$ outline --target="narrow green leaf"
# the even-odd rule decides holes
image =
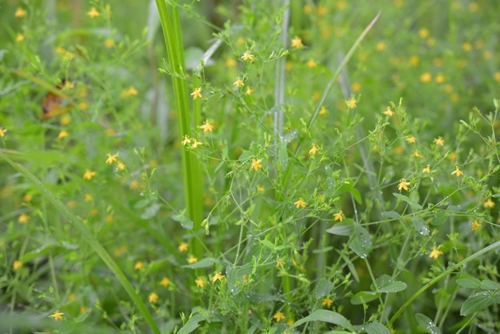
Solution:
[[[414,210],[422,210],[423,208],[421,205],[415,202],[410,200],[408,197],[397,193],[393,193],[394,196],[402,201],[406,202]]]
[[[332,227],[326,230],[326,232],[331,234],[345,236],[349,236],[353,234],[354,232],[354,221],[351,219],[347,219],[344,221],[336,224]]]
[[[329,295],[332,290],[334,286],[333,282],[330,281],[324,278],[323,278],[318,281],[318,282],[314,290],[314,295],[316,299],[319,299]]]
[[[179,330],[178,334],[188,334],[192,332],[198,328],[199,326],[199,322],[206,320],[204,316],[200,314],[196,314],[191,317],[183,327]]]
[[[374,300],[378,299],[381,294],[376,292],[370,291],[361,291],[352,296],[350,302],[354,305],[360,305],[364,303],[367,303]]]
[[[415,317],[417,321],[417,322],[423,329],[427,331],[427,333],[434,334],[441,334],[441,330],[437,326],[431,319],[424,315],[420,313],[417,313]]]
[[[388,218],[400,220],[401,218],[400,214],[394,211],[386,211],[381,213],[384,218]]]
[[[500,284],[496,282],[489,280],[485,280],[481,281],[481,289],[486,290],[500,290]]]
[[[377,322],[372,322],[374,323],[369,323],[369,324],[365,326],[365,330],[367,333],[368,334],[390,334],[391,332],[383,325]]]
[[[330,323],[335,324],[344,328],[354,331],[354,329],[350,322],[344,317],[338,313],[332,311],[324,310],[316,310],[308,316],[297,321],[289,328],[294,328],[299,326],[307,322],[314,321],[318,321]]]
[[[206,268],[211,266],[218,261],[215,260],[217,259],[211,258],[205,258],[192,264],[184,265],[180,267],[184,268],[188,268],[192,269],[201,268]]]
[[[481,281],[475,278],[466,278],[464,279],[457,279],[456,282],[458,285],[467,288],[472,289],[476,289],[480,288],[481,284]]]

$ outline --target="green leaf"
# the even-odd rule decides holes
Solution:
[[[466,316],[470,314],[475,313],[487,308],[492,305],[496,301],[492,297],[489,292],[483,291],[470,296],[464,303],[461,308],[460,313],[461,316]]]
[[[372,244],[371,241],[370,236],[367,230],[361,226],[356,224],[354,228],[355,233],[353,238],[349,244],[349,248],[355,252],[359,256],[362,258],[366,258],[370,250]]]
[[[316,299],[319,299],[324,297],[330,294],[334,286],[333,282],[330,281],[324,278],[323,278],[318,281],[318,282],[314,290],[314,295]]]
[[[394,211],[385,211],[387,212],[382,212],[382,217],[387,218],[400,220],[401,218],[400,214]]]
[[[393,283],[383,287],[379,287],[379,292],[386,293],[392,293],[402,291],[406,289],[407,287],[406,283],[399,281],[397,281]]]
[[[376,292],[370,291],[361,291],[352,296],[350,302],[354,305],[360,305],[364,303],[368,303],[371,301],[378,299],[381,294]]]
[[[360,192],[357,189],[353,187],[353,188],[349,190],[349,191],[358,204],[362,204],[362,200]]]
[[[431,319],[424,315],[420,313],[417,313],[415,317],[417,321],[417,322],[427,333],[434,334],[441,334],[441,330],[437,326]]]
[[[35,258],[45,255],[50,254],[55,255],[64,249],[75,250],[79,248],[79,245],[65,244],[49,243],[29,252],[26,253],[18,260],[25,263],[30,261]]]
[[[421,235],[427,236],[429,234],[429,230],[426,223],[419,218],[417,217],[413,217],[412,220],[414,226],[418,233]]]
[[[276,247],[275,246],[275,245],[268,240],[264,239],[263,240],[259,240],[261,244],[262,244],[266,247],[270,249],[270,250],[274,252]]]
[[[204,316],[200,314],[194,314],[187,322],[178,332],[178,334],[188,334],[192,332],[198,328],[199,326],[199,322],[206,320]]]
[[[160,331],[153,318],[140,297],[116,263],[99,242],[86,228],[80,220],[68,209],[66,205],[61,202],[53,193],[46,188],[44,184],[23,166],[14,162],[8,158],[2,153],[0,153],[0,157],[6,161],[26,178],[39,190],[41,194],[51,202],[55,207],[82,236],[89,244],[94,251],[100,256],[103,261],[115,276],[132,300],[139,311],[155,334],[160,334]]]
[[[481,283],[481,289],[486,290],[500,290],[500,284],[496,282],[489,280],[483,280]]]
[[[192,264],[184,265],[180,267],[184,268],[188,268],[192,269],[201,268],[206,268],[211,266],[218,261],[215,260],[217,259],[211,258],[205,258]]]
[[[354,232],[354,221],[351,219],[345,219],[345,221],[336,224],[332,227],[326,230],[326,232],[331,234],[345,236],[349,236],[353,234]]]
[[[377,322],[372,322],[374,323],[370,323],[365,326],[365,331],[369,334],[391,334],[391,332],[383,325]]]
[[[431,222],[432,225],[435,226],[439,226],[445,223],[448,217],[448,213],[445,211],[443,211],[435,215]]]
[[[234,295],[238,294],[242,288],[243,282],[243,276],[252,274],[253,265],[249,262],[242,266],[233,266],[227,267],[226,272],[227,281],[230,292]]]
[[[463,279],[457,279],[456,282],[458,285],[466,288],[473,289],[479,289],[481,285],[481,281],[475,278],[467,278]]]
[[[419,204],[410,200],[408,197],[397,193],[393,193],[394,196],[402,201],[406,202],[414,210],[420,210],[424,208]]]
[[[174,215],[172,218],[176,221],[180,222],[181,226],[186,229],[190,230],[193,229],[194,224],[193,221],[186,216],[186,210],[182,210],[178,215]]]
[[[350,322],[344,317],[340,314],[332,311],[324,310],[316,310],[308,316],[297,321],[289,328],[294,328],[299,326],[307,322],[314,321],[318,321],[325,322],[337,325],[350,330],[354,332],[354,329]]]

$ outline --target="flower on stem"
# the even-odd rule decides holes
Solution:
[[[334,214],[334,220],[337,221],[343,221],[344,217],[343,219],[343,213],[342,211],[338,211],[338,212]]]
[[[213,283],[217,281],[218,280],[222,280],[224,277],[225,276],[220,273],[222,272],[216,271],[215,270],[214,275],[211,279],[211,280]]]
[[[273,317],[277,322],[282,321],[280,320],[285,319],[285,315],[280,311],[278,311],[278,313],[277,311]]]
[[[61,139],[69,136],[69,134],[66,130],[62,130],[58,135],[58,139]]]
[[[126,169],[126,165],[122,162],[120,160],[117,164],[117,170],[122,171]]]
[[[198,141],[197,140],[193,138],[194,142],[193,141],[192,148],[194,149],[198,147],[199,146],[203,145],[203,143]]]
[[[200,276],[195,280],[197,287],[199,287],[203,288],[206,283],[206,281]]]
[[[4,137],[6,132],[7,132],[7,129],[1,128],[0,129],[0,137]]]
[[[422,155],[417,151],[419,150],[415,150],[415,151],[412,156],[416,158],[422,158]]]
[[[236,81],[232,84],[236,87],[239,88],[239,87],[243,87],[244,85],[244,81],[240,78],[238,77]]]
[[[138,91],[132,86],[127,89],[123,90],[121,94],[121,97],[124,98],[128,96],[134,95],[134,96],[138,94]]]
[[[18,7],[15,13],[15,17],[23,17],[25,16],[27,12],[23,9],[19,7]]]
[[[18,222],[22,224],[25,223],[27,223],[30,218],[29,216],[25,214],[21,214],[18,219]]]
[[[403,189],[407,191],[408,191],[408,186],[412,183],[408,181],[407,182],[405,178],[401,179],[400,180],[400,181],[398,185],[398,190],[401,191]]]
[[[89,180],[96,175],[96,172],[92,171],[87,169],[83,176],[83,178]]]
[[[478,229],[483,226],[482,225],[482,224],[477,221],[479,220],[474,220],[473,225],[472,223],[471,230],[473,231]]]
[[[191,138],[188,137],[190,136],[185,135],[184,138],[184,140],[180,143],[184,146],[190,143],[191,143]]]
[[[136,270],[141,270],[139,269],[143,268],[144,265],[142,261],[139,261],[135,263],[134,268]]]
[[[459,177],[463,175],[465,174],[460,170],[458,166],[456,166],[454,171],[450,174],[453,175],[457,175],[455,176]]]
[[[386,110],[382,113],[390,117],[394,115],[394,112],[389,108],[391,107],[387,106]]]
[[[95,7],[92,7],[90,11],[88,12],[87,13],[88,16],[92,18],[94,18],[100,16],[100,14],[96,9]]]
[[[492,198],[488,198],[488,200],[484,202],[483,206],[486,208],[492,208],[496,205],[495,204],[491,199]]]
[[[184,252],[188,250],[189,245],[187,243],[183,242],[178,246],[178,250],[181,252]]]
[[[202,96],[201,92],[202,88],[200,87],[197,88],[196,87],[190,95],[193,96],[193,100],[196,100],[198,98],[202,98]]]
[[[261,167],[262,169],[262,162],[261,164],[262,159],[252,159],[251,168],[249,169],[255,169],[253,170],[258,171]]]
[[[295,202],[294,203],[294,204],[296,207],[297,208],[301,207],[304,208],[306,207],[306,202],[302,199],[304,198],[300,198]]]
[[[241,58],[242,59],[246,61],[247,60],[254,60],[255,56],[250,53],[250,51],[245,51]]]
[[[201,129],[206,133],[207,132],[212,132],[214,128],[214,127],[207,119],[204,124],[198,127]]]
[[[16,37],[16,42],[20,42],[24,41],[25,38],[23,34],[19,33],[18,33]]]
[[[55,313],[49,316],[50,318],[51,316],[54,320],[55,321],[61,320],[64,318],[62,317],[64,313],[57,311]]]
[[[244,94],[246,95],[250,95],[255,91],[249,86],[248,86]]]
[[[429,173],[430,173],[431,169],[430,171],[430,164],[426,164],[428,165],[426,167],[422,169],[422,172]]]
[[[327,297],[326,297],[322,299],[322,306],[325,306],[330,307],[332,305],[333,301],[333,300]]]
[[[163,278],[160,283],[160,285],[165,286],[163,287],[167,287],[170,283],[170,279],[166,278],[168,277],[163,277]]]
[[[24,262],[19,261],[15,260],[17,261],[14,261],[13,266],[13,270],[15,271],[21,267],[22,267],[23,263]]]
[[[355,98],[353,97],[350,98],[350,99],[346,101],[346,104],[349,109],[353,109],[356,108],[356,104],[357,102]]]
[[[190,264],[192,264],[198,261],[198,259],[191,254],[188,258],[187,261]]]
[[[149,297],[149,301],[150,303],[154,303],[158,300],[159,296],[155,293],[153,293],[155,292],[151,293]]]
[[[107,156],[106,164],[112,164],[117,161],[116,156],[117,158],[118,154],[113,155],[108,153]]]
[[[318,148],[316,145],[316,144],[313,143],[311,146],[311,148],[309,152],[309,154],[314,156],[315,155],[317,154]]]
[[[416,138],[413,136],[409,136],[404,139],[409,143],[412,144],[416,142]]]
[[[443,146],[444,144],[444,139],[440,136],[436,138],[435,137],[434,141],[436,145]]]
[[[439,255],[443,254],[440,250],[439,252],[439,247],[433,246],[433,247],[429,256],[431,258],[437,259],[439,256]]]
[[[291,40],[291,46],[295,48],[302,48],[303,46],[303,44],[301,38],[300,38],[296,36],[296,37]]]
[[[306,64],[309,68],[313,68],[317,66],[317,63],[311,58]]]
[[[93,196],[89,194],[85,194],[84,202],[85,200],[85,202],[89,202],[93,200]]]
[[[276,263],[276,267],[283,267],[285,265],[285,261],[281,258],[277,258]]]

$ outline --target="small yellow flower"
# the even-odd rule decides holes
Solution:
[[[170,283],[170,279],[166,278],[168,277],[163,277],[163,278],[160,283],[160,285],[165,286],[163,287],[167,287]]]
[[[419,57],[414,55],[410,57],[410,62],[412,66],[418,66],[419,62]]]
[[[69,295],[68,298],[69,301],[72,301],[76,299],[76,294],[73,293]]]
[[[255,91],[249,86],[248,86],[245,92],[245,95],[250,95]]]
[[[478,229],[482,227],[482,224],[477,221],[479,220],[474,220],[473,225],[472,223],[471,230],[473,231]]]
[[[206,282],[200,275],[195,281],[197,286],[203,288],[206,283]]]
[[[415,150],[414,154],[413,152],[413,157],[418,158],[422,158],[422,155],[417,151],[419,150]]]
[[[24,201],[26,202],[30,202],[33,198],[33,196],[29,194],[26,194],[23,198]]]
[[[356,108],[356,104],[357,102],[355,98],[351,97],[350,99],[346,101],[346,104],[349,109],[351,109]]]
[[[89,194],[85,194],[85,196],[84,201],[87,202],[91,201],[93,200],[93,196]]]
[[[431,169],[430,171],[430,163],[429,165],[428,163],[426,167],[422,169],[422,172],[426,173],[430,173]]]
[[[324,115],[327,114],[328,110],[323,106],[322,106],[319,112],[320,115]]]
[[[489,199],[485,202],[484,202],[483,206],[486,208],[492,208],[496,205],[495,204],[491,199],[492,198],[487,198]]]
[[[351,87],[352,91],[356,93],[360,91],[361,91],[362,87],[362,85],[358,82],[356,82],[351,85]]]
[[[429,256],[431,258],[437,259],[439,256],[439,255],[443,254],[440,250],[439,252],[439,248],[435,246],[434,245]]]
[[[190,264],[194,263],[198,261],[198,259],[192,255],[189,255],[189,256],[187,260],[188,263]]]
[[[144,264],[142,261],[139,261],[135,263],[134,268],[135,270],[139,270],[143,268]]]
[[[108,153],[107,156],[106,164],[112,164],[117,161],[116,156],[117,158],[118,154],[113,155]]]
[[[18,7],[15,13],[15,17],[23,17],[25,16],[27,12],[23,9],[19,7]]]
[[[25,223],[27,223],[30,218],[29,216],[25,214],[21,214],[18,218],[18,222],[22,224]]]
[[[291,42],[291,46],[295,48],[299,48],[303,47],[303,44],[301,38],[300,38],[296,36]]]
[[[92,171],[87,169],[83,176],[83,178],[89,180],[96,175],[96,172]]]
[[[58,139],[61,139],[69,136],[69,134],[66,130],[62,130],[58,135]]]
[[[149,301],[150,303],[154,303],[158,300],[159,296],[155,293],[153,293],[155,292],[151,293],[149,297]]]
[[[266,191],[265,190],[265,188],[263,186],[259,185],[257,185],[257,191],[262,192]]]
[[[216,282],[218,280],[222,280],[224,277],[225,276],[220,273],[222,272],[216,271],[215,270],[214,275],[211,279],[212,282]]]
[[[202,88],[200,87],[197,88],[196,87],[190,95],[193,96],[193,100],[196,100],[198,98],[202,98],[202,96],[201,92]]]
[[[285,265],[285,261],[281,258],[277,258],[276,263],[276,267],[283,267]]]
[[[262,169],[262,162],[261,164],[262,159],[252,159],[251,168],[249,169],[253,169],[252,168],[256,171],[258,171],[261,167]]]
[[[277,322],[282,321],[280,320],[285,319],[285,315],[282,312],[278,311],[273,317]]]
[[[75,201],[70,201],[67,203],[67,207],[70,208],[74,208],[77,204],[77,202]]]
[[[306,64],[309,68],[313,68],[317,66],[317,64],[311,57],[311,60],[310,58]]]
[[[445,77],[441,74],[438,74],[435,78],[435,82],[438,83],[443,83],[445,81]]]
[[[472,49],[472,45],[470,43],[466,42],[462,44],[462,49],[467,52],[471,51]]]
[[[110,48],[114,46],[114,44],[115,44],[113,39],[111,38],[107,38],[104,42],[105,46],[108,48]]]
[[[234,86],[238,88],[244,86],[244,81],[240,78],[238,77],[236,81],[233,84]]]
[[[203,143],[198,141],[197,140],[193,138],[192,148],[194,149],[198,147],[199,146],[203,145]]]
[[[178,250],[181,252],[184,252],[188,250],[189,245],[187,243],[183,242],[178,246]]]
[[[132,86],[122,91],[121,96],[123,98],[132,95],[137,95],[138,93],[138,91]]]
[[[462,176],[463,175],[465,174],[460,170],[458,166],[456,166],[454,171],[450,174],[455,175],[458,177]]]
[[[444,139],[440,136],[436,138],[435,137],[434,141],[436,145],[443,146],[444,144]]]
[[[245,51],[241,58],[241,59],[246,60],[252,60],[256,57],[249,52],[251,51]]]
[[[376,49],[379,51],[384,51],[386,48],[386,44],[382,42],[380,42],[376,45]]]
[[[22,267],[23,263],[24,262],[18,261],[14,261],[13,266],[13,270],[15,271],[21,267]]]
[[[107,215],[105,219],[106,224],[107,223],[109,223],[113,222],[114,218],[114,216],[112,215]]]
[[[400,179],[400,181],[397,188],[398,188],[399,192],[400,191],[403,189],[407,191],[408,191],[408,186],[412,183],[408,181],[405,180],[407,179]]]
[[[80,314],[84,314],[87,310],[87,307],[83,306],[81,306],[80,309]]]
[[[343,221],[344,217],[343,219],[343,213],[342,211],[338,211],[338,212],[334,214],[334,220],[337,221]]]
[[[426,72],[427,73],[422,74],[420,78],[420,81],[424,82],[422,83],[427,83],[431,81],[432,79],[432,77],[430,73]]]
[[[53,314],[49,316],[51,317],[56,321],[61,320],[64,318],[62,317],[64,313],[62,313],[58,311],[57,311]]]
[[[191,138],[190,140],[189,136],[185,135],[184,140],[181,142],[183,146],[187,145],[187,144],[191,143]]]
[[[302,199],[304,198],[300,198],[295,202],[294,203],[294,204],[296,207],[297,208],[301,207],[304,208],[306,207],[306,202]]]
[[[236,66],[236,61],[232,58],[228,58],[226,61],[226,67],[232,67]]]
[[[313,143],[311,146],[311,148],[309,152],[309,154],[314,156],[315,155],[316,155],[318,150],[317,146]]]
[[[495,72],[494,76],[494,80],[496,81],[500,81],[500,70],[499,72]]]
[[[117,164],[117,170],[122,171],[126,169],[126,165],[122,162],[120,160]]]
[[[211,125],[207,119],[204,124],[198,127],[201,129],[206,133],[207,132],[212,132],[214,128],[214,126],[212,124]]]
[[[16,37],[16,42],[20,42],[24,41],[25,38],[23,34],[19,33],[18,33]]]
[[[407,136],[405,140],[409,143],[411,144],[416,142],[416,138],[413,136]]]
[[[0,129],[0,137],[4,137],[6,132],[7,132],[7,129],[1,128]]]
[[[90,11],[88,12],[87,13],[88,16],[92,18],[94,18],[100,16],[100,14],[96,9],[95,7],[92,7]]]
[[[428,37],[429,35],[429,30],[428,30],[424,28],[418,31],[418,33],[420,37],[420,38],[424,39]]]
[[[394,113],[388,105],[386,109],[386,110],[382,113],[390,117],[394,115]]]
[[[323,298],[322,301],[322,306],[325,306],[330,307],[332,305],[333,301],[332,299],[328,298]]]

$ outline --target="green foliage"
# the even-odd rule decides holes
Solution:
[[[500,8],[496,1],[396,1],[372,2],[357,6],[351,1],[291,1],[287,9],[281,1],[217,1],[165,1],[136,2],[111,0],[84,2],[47,1],[8,1],[1,5],[0,66],[0,331],[8,333],[50,331],[57,333],[85,332],[180,333],[395,333],[500,332],[499,220],[500,168],[497,86],[500,81],[500,59],[495,42],[500,30],[496,14]]]

